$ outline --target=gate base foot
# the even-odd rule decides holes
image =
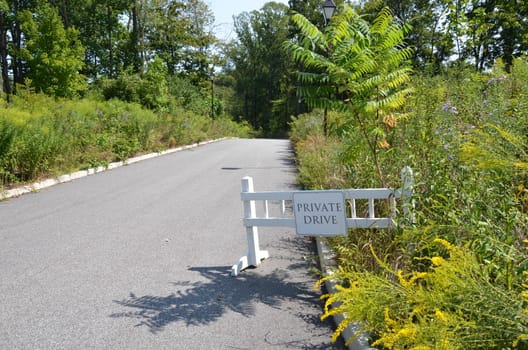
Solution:
[[[240,258],[237,264],[233,265],[231,269],[231,276],[236,276],[243,270],[251,266],[255,267],[260,264],[261,261],[265,259],[269,258],[269,254],[267,250],[262,250],[257,253],[257,263],[255,264],[249,264],[248,257],[247,255]]]

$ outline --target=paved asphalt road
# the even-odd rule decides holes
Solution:
[[[245,231],[241,223],[240,179],[245,175],[254,176],[255,190],[278,190],[294,188],[295,175],[288,141],[275,140],[227,140],[119,168],[0,203],[0,349],[338,349],[343,346],[329,344],[333,326],[318,320],[322,309],[318,293],[313,290],[314,277],[308,272],[314,261],[314,245],[309,239],[297,238],[291,229],[260,229],[261,248],[269,250],[271,256],[259,268],[246,270],[236,278],[229,276],[230,268],[247,250]]]

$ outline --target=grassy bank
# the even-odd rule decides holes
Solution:
[[[44,95],[29,92],[18,94],[10,104],[0,104],[0,188],[45,177],[106,164],[118,160],[122,160],[135,155],[215,138],[229,136],[246,137],[252,132],[248,126],[235,123],[226,117],[219,117],[213,120],[209,117],[198,115],[183,109],[175,108],[169,112],[156,112],[143,108],[138,104],[128,103],[116,100],[102,101],[89,99],[73,100],[64,100],[52,98]]]

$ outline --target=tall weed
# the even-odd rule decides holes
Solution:
[[[228,136],[247,136],[251,132],[248,126],[235,123],[223,115],[214,120],[179,108],[170,113],[166,112],[156,112],[144,108],[138,104],[114,100],[104,101],[84,99],[78,100],[55,99],[21,88],[21,92],[13,98],[13,104],[0,106],[0,187],[22,182],[32,181],[41,177],[52,176],[62,173],[102,165],[143,153],[161,150],[173,146],[202,141],[206,139]]]
[[[361,271],[341,270],[326,279],[332,278],[341,281],[337,294],[324,296],[327,298],[324,318],[343,313],[349,317],[337,328],[334,340],[346,325],[353,321],[360,323],[362,332],[370,332],[373,336],[372,345],[388,349],[461,349],[495,349],[528,348],[528,344],[521,341],[528,332],[528,316],[523,309],[522,296],[490,281],[494,278],[469,249],[453,245],[441,238],[434,241],[443,248],[444,254],[425,258],[430,268],[420,272],[404,272],[400,270],[393,270],[377,257],[378,262],[384,269],[384,274],[375,274]]]
[[[323,136],[323,114],[317,110],[312,113],[305,114],[293,119],[291,123],[292,130],[290,136],[295,146],[298,171],[298,180],[304,188],[309,189],[341,188],[345,185],[348,170],[345,165],[340,162],[340,157],[344,148],[337,138]]]
[[[528,255],[524,245],[528,230],[528,190],[526,166],[528,99],[528,61],[520,59],[515,62],[511,75],[504,73],[499,66],[489,73],[482,74],[471,71],[460,71],[437,77],[415,76],[413,83],[415,93],[406,106],[407,119],[399,120],[391,135],[390,146],[379,154],[380,163],[391,187],[399,187],[399,170],[405,165],[411,166],[415,173],[416,225],[387,231],[359,230],[331,240],[341,269],[333,278],[338,278],[341,284],[339,292],[329,298],[328,314],[346,313],[346,322],[360,322],[370,331],[377,346],[389,349],[492,349],[525,348],[526,316],[522,313],[524,272],[528,270]],[[299,161],[299,173],[307,174],[308,179],[299,178],[310,185],[310,173],[317,180],[327,167],[344,169],[342,185],[348,187],[370,187],[376,175],[367,151],[354,131],[331,134],[337,149],[348,148],[345,153],[354,157],[319,156],[326,148],[326,138],[317,135],[318,129],[306,134],[302,123],[293,123],[292,134],[305,141],[296,141],[297,154],[303,154],[302,146],[313,150],[311,169],[321,169],[316,171],[303,170],[303,163]],[[441,257],[449,263],[435,266],[436,257]],[[306,141],[319,139],[318,146]],[[440,237],[445,244],[433,244]],[[331,160],[341,163],[324,165]]]

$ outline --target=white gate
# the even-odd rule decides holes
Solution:
[[[403,187],[397,189],[383,188],[351,189],[324,191],[284,191],[254,192],[253,180],[250,176],[242,178],[242,187],[241,198],[244,203],[244,213],[243,224],[246,228],[248,247],[247,255],[240,258],[238,263],[232,266],[231,275],[236,277],[239,272],[250,266],[258,266],[262,260],[269,257],[268,251],[260,250],[258,232],[258,227],[291,227],[296,228],[299,235],[299,223],[294,214],[296,196],[308,195],[312,198],[316,198],[320,195],[326,197],[332,194],[340,193],[343,200],[343,205],[338,205],[333,202],[324,207],[324,203],[315,203],[319,210],[322,206],[326,211],[342,209],[344,215],[343,220],[345,229],[369,228],[387,228],[396,226],[396,219],[399,207],[397,201],[399,200],[405,222],[414,223],[412,194],[414,182],[412,169],[406,166],[401,172]],[[384,210],[391,215],[383,217],[377,217],[376,204],[388,206],[389,210]],[[330,224],[334,223],[338,226],[338,219],[333,216],[329,216],[322,220],[318,220],[318,224],[323,221]],[[335,233],[316,235],[325,236],[335,235]],[[309,225],[312,220],[308,220]]]

